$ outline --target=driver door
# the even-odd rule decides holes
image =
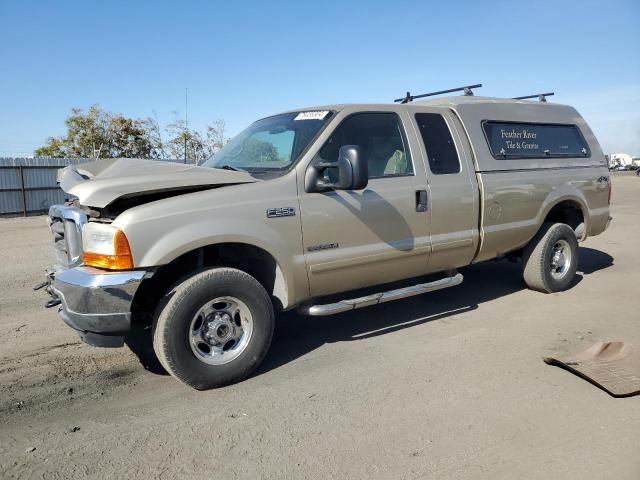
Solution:
[[[320,296],[421,275],[426,272],[430,251],[430,208],[421,208],[419,204],[427,189],[425,170],[416,138],[407,134],[405,112],[379,111],[345,115],[313,158],[312,162],[335,162],[341,145],[359,145],[369,166],[369,185],[362,191],[337,190],[320,193],[301,192],[299,196],[305,258],[312,296]]]

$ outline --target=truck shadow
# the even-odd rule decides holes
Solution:
[[[587,275],[614,265],[614,258],[604,252],[590,248],[584,247],[580,247],[579,252],[579,257],[578,272]]]
[[[159,361],[153,349],[153,343],[151,323],[151,318],[135,322],[132,322],[130,332],[125,338],[125,343],[130,350],[135,354],[143,367],[150,372],[159,375],[169,375]]]
[[[479,305],[519,291],[526,288],[522,278],[521,264],[504,261],[488,262],[468,267],[462,271],[465,278],[463,285],[410,298],[327,317],[310,317],[299,315],[295,312],[287,312],[280,315],[277,321],[273,342],[269,353],[255,375],[263,374],[297,359],[327,343],[362,340],[449,318],[478,309]],[[580,248],[578,272],[571,287],[575,287],[581,281],[582,277],[613,265],[613,257],[603,252],[589,248]]]
[[[267,356],[254,376],[263,374],[297,359],[327,343],[362,340],[391,333],[431,322],[449,318],[478,309],[479,305],[519,291],[526,288],[522,280],[521,265],[504,260],[496,262],[488,262],[468,267],[463,270],[465,281],[459,286],[397,301],[327,317],[310,317],[300,315],[293,311],[278,315],[272,346]],[[137,357],[144,368],[154,374],[167,375],[153,351],[150,324],[143,322],[133,324],[131,333],[126,337],[126,344]],[[583,276],[613,266],[613,259],[610,255],[595,249],[581,247],[578,270],[572,286],[578,285]]]

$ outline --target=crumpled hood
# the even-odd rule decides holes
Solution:
[[[65,192],[77,197],[82,205],[100,208],[105,207],[118,198],[134,194],[155,192],[202,186],[215,186],[248,183],[259,181],[245,172],[230,171],[162,161],[135,159],[104,159],[88,163],[63,168],[58,173],[58,181]]]

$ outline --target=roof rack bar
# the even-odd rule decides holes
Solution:
[[[525,96],[515,97],[513,97],[513,99],[520,100],[537,98],[540,102],[547,102],[546,97],[555,95],[554,94],[554,92],[547,92],[549,93],[544,93]]]
[[[395,98],[394,102],[407,103],[417,99],[432,96],[455,92],[460,91],[464,91],[464,94],[472,96],[473,94],[472,89],[482,87],[482,84],[475,84],[456,88],[417,95],[411,95],[410,92],[407,92],[405,97],[396,99]]]

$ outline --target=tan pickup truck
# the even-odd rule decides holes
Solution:
[[[63,169],[59,174],[60,185],[70,196],[69,203],[51,207],[50,216],[58,263],[49,273],[50,306],[59,305],[61,318],[90,345],[120,347],[134,322],[152,318],[154,349],[161,363],[174,377],[199,390],[236,382],[248,376],[263,359],[270,346],[276,313],[295,308],[308,315],[329,315],[462,284],[461,267],[504,256],[522,261],[524,283],[541,292],[558,292],[570,286],[578,261],[578,242],[603,232],[609,224],[610,181],[604,154],[588,125],[574,108],[557,104],[511,99],[458,96],[422,102],[320,106],[283,113],[256,121],[201,166],[131,159],[107,159]]]

